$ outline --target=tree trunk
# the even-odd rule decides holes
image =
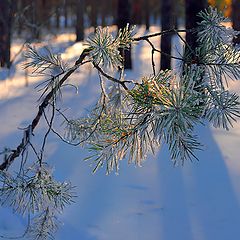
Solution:
[[[238,0],[232,0],[232,15],[233,29],[237,31],[240,31],[240,1]],[[240,34],[238,34],[238,36],[233,40],[234,42],[234,44],[240,44]]]
[[[144,10],[145,16],[145,22],[146,30],[148,31],[150,27],[150,17],[149,4],[149,0],[144,0],[144,8],[145,12]]]
[[[186,29],[193,29],[198,27],[197,23],[201,21],[201,18],[197,15],[200,11],[204,10],[207,6],[207,0],[197,0],[199,1],[191,0],[185,0],[185,21]],[[190,62],[197,60],[196,57],[196,49],[198,45],[197,42],[197,34],[194,32],[187,32],[186,35],[186,42],[187,44],[185,50],[185,56],[188,56],[187,59]],[[195,91],[197,91],[203,95],[205,95],[205,92],[201,84],[202,84],[203,80],[203,76],[204,74],[203,73],[201,77],[196,84]],[[199,102],[199,106],[203,105],[205,103],[203,102]]]
[[[197,16],[198,13],[203,10],[207,7],[207,0],[197,0],[199,1],[193,0],[185,0],[185,21],[186,29],[193,29],[197,27],[198,25],[197,23],[201,20],[199,16]],[[192,59],[195,57],[193,53],[195,50],[197,46],[197,35],[196,33],[188,32],[186,34],[186,41],[189,47],[190,45],[191,49],[186,49],[190,55]]]
[[[64,27],[67,28],[68,26],[68,1],[66,0],[64,0]]]
[[[171,45],[172,47],[171,41],[172,37],[171,34],[161,35],[161,62],[160,69],[163,70],[170,69],[171,67]],[[167,0],[169,1],[164,0],[163,2],[162,0],[161,11],[161,30],[164,31],[168,30],[172,28],[173,28],[172,6],[172,0]]]
[[[31,16],[31,20],[32,28],[31,26],[32,38],[35,39],[39,39],[40,37],[40,32],[39,15],[39,3],[41,2],[36,1],[32,1],[31,4],[31,10],[30,8]]]
[[[101,10],[101,26],[105,27],[106,25],[107,14],[107,10],[106,8],[110,6],[107,5],[107,1],[103,0],[100,2],[102,3]]]
[[[52,13],[51,14],[52,10],[52,6],[51,1],[47,0],[42,0],[41,3],[41,10],[40,17],[42,26],[48,29],[49,31],[50,29],[50,17]]]
[[[11,37],[12,17],[12,1],[8,0],[1,0],[0,3],[0,14],[1,12],[0,19],[0,67],[5,67],[10,68],[11,63],[10,61],[10,57]]]
[[[59,29],[60,27],[60,7],[57,5],[55,9],[56,18],[55,22],[56,20],[56,28]]]
[[[76,0],[76,42],[84,40],[84,9],[85,1],[83,0]]]
[[[119,29],[123,29],[129,22],[130,24],[130,5],[129,0],[118,0],[117,24],[118,28]],[[124,68],[127,69],[132,69],[132,68],[131,49],[127,50],[120,49],[120,52],[124,60]]]
[[[20,36],[22,32],[23,23],[22,22],[21,18],[19,18],[17,25],[17,32],[18,36]],[[18,0],[17,3],[17,14],[19,14],[23,9],[23,4],[22,0]]]
[[[94,0],[92,1],[91,2],[91,26],[95,28],[93,29],[96,29],[97,25],[98,11],[97,10],[96,1]]]

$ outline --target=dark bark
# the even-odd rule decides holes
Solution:
[[[185,21],[186,29],[193,30],[197,28],[198,26],[198,22],[202,21],[201,20],[201,19],[198,15],[199,12],[203,10],[207,7],[207,0],[197,0],[199,1],[191,0],[185,0]],[[186,42],[187,42],[185,50],[185,54],[186,58],[189,63],[198,63],[199,60],[197,59],[196,54],[196,48],[198,47],[197,38],[197,33],[194,31],[190,31],[192,32],[187,31],[186,34]],[[196,86],[194,89],[200,93],[201,93],[204,97],[205,93],[203,86],[201,85],[203,81],[203,78],[204,74],[202,74],[200,78],[196,84]],[[205,105],[204,104],[204,102],[199,102],[199,106]]]
[[[60,88],[65,82],[78,68],[89,53],[89,49],[84,49],[86,50],[83,50],[80,56],[76,62],[75,63],[74,67],[67,71],[59,82],[58,86],[52,89],[45,97],[40,105],[38,109],[38,111],[35,117],[32,121],[28,128],[27,127],[24,131],[23,137],[20,144],[13,150],[12,149],[10,154],[4,158],[4,160],[0,165],[0,171],[3,171],[9,168],[12,163],[25,151],[27,145],[26,142],[29,142],[29,139],[33,133],[35,129],[38,125],[40,120],[44,114],[45,109],[49,106],[51,100],[56,92],[56,88]]]
[[[240,1],[238,0],[232,0],[232,18],[233,26],[234,30],[239,31],[240,31]],[[234,42],[234,44],[240,44],[240,34],[238,34],[238,36],[233,40]]]
[[[17,28],[17,33],[20,37],[22,31],[23,25],[22,19],[20,18],[18,19]],[[17,14],[18,14],[22,11],[23,7],[23,3],[22,0],[18,0],[20,1],[17,1]]]
[[[97,4],[95,0],[92,0],[91,3],[91,26],[94,27],[95,30],[97,26],[97,16],[98,18]]]
[[[42,2],[41,9],[42,7],[41,16],[41,21],[42,27],[46,27],[49,31],[51,27],[50,26],[50,18],[52,14],[52,9],[51,2],[50,2],[47,0],[42,0]]]
[[[37,1],[32,1],[31,4],[31,21],[32,27],[31,25],[32,38],[35,39],[39,39],[40,37],[40,29],[39,25],[40,27],[39,20],[39,2]]]
[[[129,0],[118,0],[117,17],[117,23],[118,29],[123,29],[129,22],[130,24],[130,4]],[[124,68],[127,69],[132,69],[132,68],[131,49],[131,48],[127,50],[120,49],[120,52],[124,60]]]
[[[185,21],[186,29],[194,29],[198,27],[198,25],[197,23],[201,20],[199,16],[197,15],[200,11],[204,10],[207,6],[207,0],[197,0],[199,1],[193,0],[185,0]],[[191,48],[191,50],[186,48],[186,49],[191,56],[192,59],[194,59],[193,53],[195,50],[197,46],[197,34],[193,32],[187,32],[186,35],[186,41]]]
[[[107,1],[103,0],[101,2],[101,26],[105,27],[106,25],[107,11],[107,6],[108,8],[107,3]]]
[[[57,4],[55,12],[56,16],[56,20],[54,21],[56,21],[55,25],[56,23],[56,28],[59,29],[60,27],[60,8]]]
[[[139,1],[132,1],[132,23],[136,25],[138,25],[142,24],[142,8],[141,1],[137,0]]]
[[[76,40],[77,42],[80,41],[84,40],[84,9],[85,1],[83,0],[76,0]]]
[[[67,28],[68,26],[68,1],[66,0],[64,0],[64,27]]]
[[[146,30],[149,30],[150,26],[150,17],[149,4],[149,0],[144,0],[144,8],[145,18],[145,22]]]
[[[172,44],[171,43],[172,35],[170,34],[166,34],[161,36],[161,62],[160,69],[163,70],[170,69],[171,67],[171,48]],[[173,28],[173,19],[172,4],[172,0],[167,0],[169,1],[164,0],[163,2],[162,0],[161,11],[161,23],[162,31],[165,31]]]
[[[12,18],[13,10],[12,1],[8,0],[1,0],[0,3],[0,67],[5,67],[10,68],[11,64],[10,59],[11,36]]]

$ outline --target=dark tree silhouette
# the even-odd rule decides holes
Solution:
[[[1,0],[0,3],[0,67],[5,67],[10,68],[11,63],[10,60],[10,56],[11,36],[12,20],[13,6],[13,2],[10,0]]]
[[[144,0],[144,14],[145,20],[146,30],[149,30],[150,26],[150,11],[149,0]]]
[[[56,23],[55,21],[56,25],[56,28],[59,29],[60,27],[60,21],[61,9],[57,4],[56,6],[55,11],[56,19]]]
[[[104,0],[102,0],[101,3],[100,11],[101,13],[101,24],[103,27],[106,26],[106,22],[107,12],[108,4],[107,6],[108,1]]]
[[[195,52],[198,45],[197,40],[197,32],[194,30],[198,27],[198,23],[202,20],[198,15],[199,12],[203,10],[207,7],[207,0],[197,0],[199,1],[191,0],[185,0],[185,21],[186,29],[191,29],[192,31],[191,32],[187,31],[186,33],[186,37],[185,56],[187,56],[187,61],[197,61]],[[205,92],[201,84],[203,81],[203,74],[202,76],[198,81],[198,86],[194,89],[203,95],[205,95]],[[200,107],[203,103],[201,100],[199,104]]]
[[[193,0],[185,0],[185,21],[186,29],[195,29],[198,25],[197,23],[201,20],[199,16],[198,15],[199,12],[203,10],[207,7],[207,0],[197,0],[199,1]],[[189,46],[190,46],[193,51],[188,51],[189,54],[192,55],[194,51],[197,46],[197,41],[196,43],[197,37],[196,33],[192,32],[187,32],[186,35],[186,41],[188,45]],[[194,58],[194,56],[191,56],[191,58]]]
[[[238,0],[232,0],[232,17],[233,27],[236,31],[240,31],[240,1]],[[240,34],[238,34],[237,38],[234,39],[234,43],[236,44],[240,44]]]
[[[129,22],[130,24],[130,4],[129,0],[118,0],[117,17],[117,23],[118,29],[123,29]],[[132,69],[131,51],[131,49],[127,50],[120,49],[121,54],[124,59],[124,68],[127,69]]]
[[[82,41],[84,38],[84,12],[85,0],[76,0],[76,41]]]
[[[90,4],[91,3],[90,7],[91,5],[91,13],[90,18],[91,22],[91,26],[95,28],[95,30],[98,25],[97,23],[98,11],[99,5],[98,7],[99,1],[97,5],[97,2],[95,0],[91,0]]]
[[[170,69],[171,67],[171,58],[169,57],[171,54],[171,41],[172,37],[171,34],[161,35],[161,64],[160,69],[164,70],[166,69]],[[172,3],[173,0],[167,0],[169,1],[163,0],[161,6],[161,23],[162,31],[165,31],[170,29],[173,28]]]
[[[68,7],[69,9],[68,3],[70,3],[66,0],[64,0],[64,10],[63,8],[64,14],[64,27],[67,28],[68,26],[69,16],[69,12],[68,9],[69,11]]]
[[[31,1],[31,2],[30,6],[29,11],[31,15],[31,26],[30,26],[32,34],[32,38],[35,39],[39,39],[40,37],[40,30],[39,25],[40,25],[39,21],[40,21],[39,17],[39,13],[40,3],[39,1]]]

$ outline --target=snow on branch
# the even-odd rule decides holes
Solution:
[[[81,145],[89,150],[89,156],[85,160],[91,161],[94,172],[104,166],[108,175],[112,171],[118,172],[121,160],[126,159],[131,163],[141,166],[149,153],[153,153],[163,144],[167,144],[173,164],[184,164],[185,161],[197,159],[197,151],[202,149],[202,145],[195,133],[195,127],[206,120],[212,123],[214,127],[221,127],[227,130],[240,118],[240,104],[238,95],[228,91],[227,86],[229,79],[238,79],[240,75],[240,52],[232,43],[232,39],[237,33],[223,26],[224,17],[211,7],[198,14],[202,19],[198,28],[191,30],[178,30],[172,29],[162,32],[134,38],[134,29],[128,26],[115,34],[110,33],[108,28],[97,28],[95,34],[89,37],[86,48],[72,67],[67,67],[59,55],[54,55],[48,47],[41,51],[29,45],[26,54],[28,61],[26,67],[32,69],[32,74],[44,76],[46,80],[41,86],[42,93],[41,100],[37,113],[27,128],[23,130],[23,136],[18,146],[14,149],[8,148],[1,152],[4,161],[0,164],[0,203],[12,207],[14,211],[24,214],[30,214],[32,221],[27,234],[30,238],[39,239],[53,238],[54,234],[58,227],[57,215],[71,202],[74,196],[71,184],[67,183],[60,183],[55,180],[44,158],[45,145],[51,131],[66,143],[74,145]],[[90,62],[99,74],[101,94],[95,105],[86,116],[79,116],[67,117],[57,106],[58,101],[57,97],[66,81],[70,79],[71,75],[86,62]],[[182,67],[177,73],[171,70],[156,72],[153,54],[161,51],[151,42],[151,38],[165,34],[177,34],[181,41],[187,44],[178,32],[193,31],[198,33],[198,46],[189,57],[187,53],[177,60],[182,61]],[[124,73],[122,57],[118,48],[128,49],[132,43],[137,43],[141,41],[147,41],[151,48],[153,73],[136,81],[128,80]],[[47,126],[40,151],[32,143],[34,132],[43,116],[46,121]],[[61,135],[53,128],[56,112],[64,119],[65,135]],[[27,168],[25,163],[29,161],[27,152],[31,150],[36,158],[31,168]],[[16,159],[20,159],[21,165],[18,173],[12,173],[10,168]],[[49,120],[46,113],[47,108],[51,109],[51,115]],[[119,74],[109,74],[109,67],[113,72]]]

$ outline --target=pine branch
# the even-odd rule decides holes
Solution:
[[[16,158],[18,158],[25,148],[26,147],[25,138],[29,139],[34,130],[37,126],[43,114],[45,109],[50,103],[55,93],[57,88],[61,87],[66,80],[73,74],[82,63],[86,56],[88,56],[90,51],[89,49],[84,49],[77,61],[76,61],[74,66],[67,72],[59,82],[59,84],[47,94],[39,107],[39,109],[35,117],[32,121],[28,128],[23,133],[24,137],[23,137],[21,142],[17,147],[16,149],[12,150],[11,151],[11,152],[0,166],[0,170],[2,171],[7,169],[13,162]],[[30,129],[32,130],[30,132],[29,128]]]
[[[139,167],[149,152],[154,153],[161,143],[167,144],[170,152],[171,159],[175,164],[179,162],[183,164],[187,160],[197,159],[196,152],[202,146],[194,133],[195,127],[204,117],[216,127],[222,127],[228,130],[240,116],[240,103],[238,95],[225,90],[225,82],[227,83],[227,76],[237,79],[240,74],[239,51],[228,39],[236,34],[220,24],[225,19],[210,7],[207,11],[200,13],[201,21],[198,28],[191,30],[179,30],[173,29],[139,37],[133,37],[133,28],[126,27],[113,36],[107,28],[97,28],[96,33],[87,40],[89,47],[82,52],[79,58],[71,68],[66,69],[60,58],[47,49],[47,54],[42,54],[34,48],[29,47],[28,57],[32,60],[28,62],[27,67],[33,67],[33,72],[50,78],[39,85],[43,91],[40,99],[41,103],[35,117],[29,126],[24,130],[21,142],[14,150],[6,149],[0,153],[4,155],[4,159],[0,167],[0,180],[2,184],[0,191],[0,203],[8,205],[21,214],[29,211],[33,216],[33,223],[28,231],[30,237],[40,239],[51,238],[57,228],[56,216],[66,205],[71,203],[73,197],[71,185],[55,181],[43,158],[45,148],[50,131],[58,135],[62,141],[72,145],[84,145],[92,155],[87,158],[93,160],[95,166],[93,171],[106,164],[107,174],[114,170],[118,171],[120,159],[128,158],[129,163],[134,162]],[[100,80],[101,95],[94,107],[87,116],[72,120],[68,120],[62,112],[55,107],[57,95],[66,84],[66,80],[82,65],[90,61],[98,73]],[[125,80],[124,68],[121,68],[123,60],[120,55],[119,48],[129,48],[132,42],[146,41],[151,47],[151,60],[153,75],[141,77],[141,82]],[[192,54],[185,54],[183,58],[166,55],[185,63],[182,69],[178,74],[171,70],[156,72],[154,58],[154,52],[162,53],[151,41],[152,38],[166,34],[175,34],[182,40],[186,47]],[[31,137],[42,116],[46,120],[48,128],[43,137],[40,154],[31,142]],[[53,127],[55,111],[59,112],[66,122],[66,133],[63,138]],[[193,31],[198,34],[198,47],[192,50],[179,33],[187,31]],[[28,146],[30,146],[38,161],[30,168],[26,169]],[[11,175],[7,170],[15,160],[21,156],[20,172]],[[105,71],[106,67],[121,71],[120,76],[117,78]],[[48,120],[46,113],[46,108],[52,105],[52,112]],[[102,77],[113,84],[105,85]]]
[[[97,64],[93,63],[94,67],[105,77],[109,80],[116,83],[120,84],[125,90],[129,90],[125,83],[132,83],[132,81],[121,81],[111,76],[103,71]]]
[[[147,39],[163,35],[168,34],[173,34],[177,32],[179,33],[184,32],[184,33],[193,31],[194,30],[189,30],[185,29],[181,30],[174,29],[170,29],[168,30],[156,33],[143,36],[134,38],[131,40],[136,41],[138,41],[147,40]]]

